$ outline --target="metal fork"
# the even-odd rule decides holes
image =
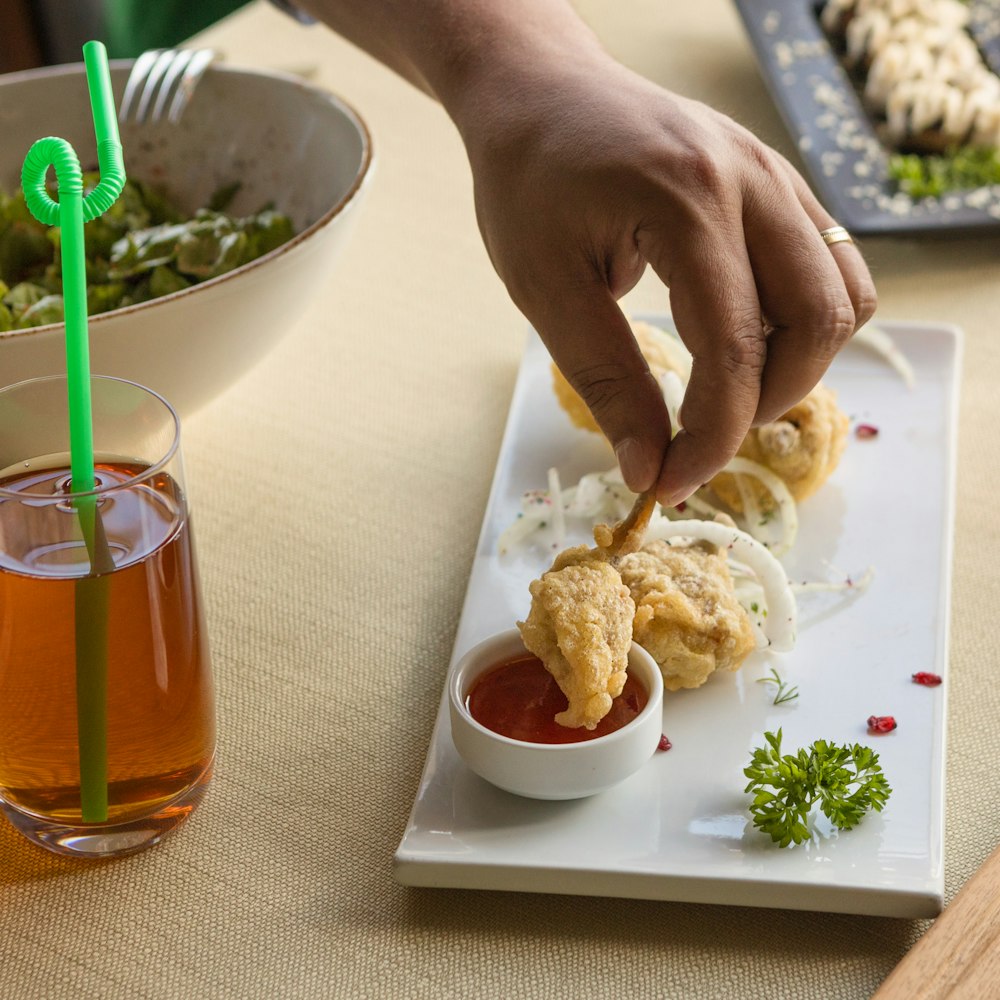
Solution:
[[[178,122],[199,81],[217,54],[211,49],[184,50],[157,49],[144,52],[136,59],[129,77],[119,111],[119,121],[125,123],[130,117],[138,125],[147,121],[156,122],[162,119],[169,103],[166,117],[172,124]]]

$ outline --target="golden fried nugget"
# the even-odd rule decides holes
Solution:
[[[555,716],[555,722],[568,727],[593,729],[608,712],[625,684],[635,605],[617,570],[607,560],[607,553],[584,545],[569,549],[557,556],[550,570],[529,585],[533,601],[526,620],[517,623],[526,648],[539,657],[568,699],[568,708]]]
[[[700,687],[715,670],[736,670],[755,647],[755,639],[747,613],[736,599],[725,553],[719,549],[708,551],[702,545],[676,546],[657,540],[646,544],[642,549],[619,559],[620,574],[636,605],[633,632],[634,641],[645,648],[659,664],[666,690]]]
[[[687,372],[682,370],[677,359],[678,348],[670,349],[672,345],[667,341],[670,335],[650,324],[640,321],[630,321],[632,332],[652,374],[657,378],[666,371],[674,371],[686,382]],[[551,364],[553,389],[559,403],[576,427],[596,433],[601,433],[600,429],[583,400],[555,365]]]
[[[797,501],[812,495],[823,485],[837,466],[845,448],[850,418],[838,407],[834,391],[819,384],[800,402],[787,411],[779,420],[751,429],[738,451],[738,455],[762,464],[782,478]],[[712,479],[710,485],[719,498],[736,511],[743,511],[743,501],[733,475],[722,472]],[[754,477],[746,476],[743,484],[752,491],[764,512],[774,508],[774,498]]]
[[[636,496],[633,506],[622,520],[612,525],[600,523],[594,526],[593,536],[599,550],[604,552],[604,557],[614,562],[621,556],[637,550],[641,547],[645,533],[657,503],[655,493],[651,490]]]

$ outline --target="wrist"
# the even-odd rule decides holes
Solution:
[[[483,104],[516,104],[519,92],[533,92],[536,84],[595,58],[607,58],[593,33],[574,11],[568,0],[350,0],[293,0],[296,7],[320,20],[441,102],[461,130],[466,122],[472,129]]]
[[[589,27],[579,18],[565,0],[505,0],[501,3],[469,1],[452,5],[452,23],[417,55],[425,81],[463,134],[475,128],[485,115],[492,117],[501,112],[516,118],[521,103],[550,88],[554,79],[580,70],[583,66],[610,59]]]

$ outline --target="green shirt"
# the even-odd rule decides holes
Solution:
[[[127,58],[137,56],[147,49],[172,47],[207,27],[246,4],[247,0],[127,0],[103,0],[107,50],[112,58]]]

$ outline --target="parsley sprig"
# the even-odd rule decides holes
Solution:
[[[793,754],[781,754],[782,730],[764,733],[767,746],[755,748],[744,773],[749,781],[744,791],[753,794],[750,810],[754,826],[767,833],[781,848],[809,840],[807,818],[817,802],[822,812],[838,829],[849,830],[858,824],[869,810],[881,811],[892,792],[878,762],[878,754],[869,748],[858,744],[839,746],[821,739]]]
[[[900,190],[912,198],[939,197],[949,192],[973,189],[1000,183],[1000,151],[993,147],[977,147],[967,146],[946,151],[943,155],[896,154],[890,157],[888,168],[889,177],[897,182]]]

